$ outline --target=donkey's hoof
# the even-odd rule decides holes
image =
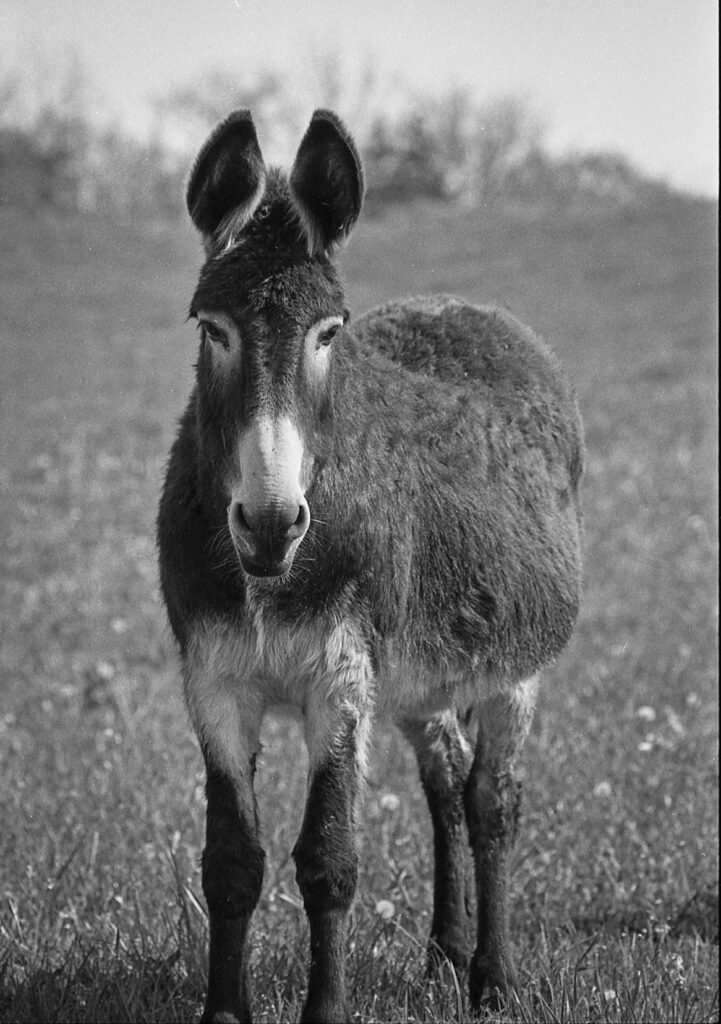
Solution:
[[[427,949],[427,974],[431,976],[440,974],[445,966],[450,963],[457,972],[467,971],[471,960],[471,950],[468,944],[462,936],[444,937],[439,936],[430,940]]]
[[[478,958],[474,956],[471,962],[469,977],[469,994],[472,1007],[478,1011],[482,1008],[494,1011],[502,1010],[508,1003],[512,993],[518,990],[518,982],[515,970],[511,964],[507,963],[489,962],[488,958]]]
[[[300,1024],[345,1024],[352,1019],[347,1007],[343,1004],[318,1001],[307,1003],[303,1008],[300,1018]]]
[[[252,1024],[252,1017],[248,1014],[243,1014],[239,1015],[231,1011],[214,1011],[210,1013],[205,1010],[200,1020],[199,1024]]]

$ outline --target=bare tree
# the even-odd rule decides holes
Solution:
[[[473,142],[474,105],[467,91],[456,88],[443,95],[435,102],[433,114],[433,133],[435,137],[438,153],[437,157],[442,177],[442,190],[444,198],[451,200],[470,200],[473,196],[474,149]]]
[[[310,61],[310,71],[306,80],[301,85],[300,94],[307,96],[306,109],[303,113],[303,118],[315,107],[324,106],[335,110],[353,129],[354,134],[361,146],[365,144],[378,120],[389,116],[395,101],[399,100],[401,83],[397,76],[389,78],[380,75],[376,64],[370,55],[350,66],[341,53],[319,52]]]
[[[478,197],[486,200],[503,190],[506,177],[512,168],[520,163],[532,152],[538,149],[542,132],[542,126],[527,104],[517,97],[507,96],[494,99],[480,108],[477,115],[475,141],[475,164],[474,175]]]
[[[273,161],[284,155],[290,139],[296,140],[300,118],[296,100],[286,87],[281,76],[274,72],[263,72],[252,78],[239,79],[227,70],[212,69],[191,85],[178,87],[152,101],[159,138],[167,145],[190,153],[197,149],[198,142],[233,109],[250,108],[263,140],[264,151]]]
[[[28,55],[22,75],[18,72],[7,74],[0,88],[0,123],[3,127],[5,155],[3,181],[8,188],[8,161],[15,161],[14,180],[26,200],[42,204],[75,207],[81,204],[87,177],[91,129],[89,121],[89,82],[77,54],[71,50],[63,59],[54,59],[51,63],[40,53]]]

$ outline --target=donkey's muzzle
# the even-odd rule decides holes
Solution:
[[[297,548],[307,531],[310,523],[310,510],[304,498],[299,502],[290,502],[283,504],[275,504],[265,508],[256,508],[236,500],[231,501],[228,512],[229,526],[244,570],[250,575],[265,577],[282,575],[289,571]]]

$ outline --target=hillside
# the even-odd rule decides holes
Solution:
[[[587,437],[585,601],[575,641],[546,679],[525,760],[524,817],[514,869],[512,930],[533,1019],[712,1020],[717,1010],[717,881],[716,206],[673,198],[641,211],[500,214],[416,204],[362,221],[341,261],[355,312],[394,296],[441,291],[504,304],[551,342],[577,387]],[[197,1012],[202,986],[203,915],[199,873],[203,828],[202,765],[182,709],[176,659],[157,594],[153,525],[164,460],[192,378],[196,337],[185,316],[201,254],[190,227],[130,226],[2,208],[0,283],[0,629],[0,763],[4,784],[0,804],[0,1020],[181,1020]],[[410,756],[394,732],[382,732],[366,802],[361,877],[349,971],[363,1019],[444,1020],[460,1017],[453,985],[444,996],[423,978],[422,951],[430,918],[431,846],[427,815]],[[297,722],[269,721],[259,787],[269,871],[255,927],[272,951],[255,962],[261,1021],[297,1015],[303,964],[295,950],[304,927],[288,855],[296,837],[304,789],[304,756]],[[373,911],[380,897],[394,903],[395,917],[386,922]]]

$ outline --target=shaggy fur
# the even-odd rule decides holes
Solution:
[[[435,834],[436,878],[431,952],[464,967],[470,950],[466,828],[470,837],[477,887],[478,932],[469,974],[473,1002],[516,984],[507,933],[506,863],[519,815],[514,763],[530,723],[538,672],[558,655],[571,635],[579,604],[581,428],[574,397],[548,347],[504,309],[472,306],[448,295],[390,303],[339,330],[325,359],[311,373],[319,323],[348,321],[343,286],[328,254],[347,234],[361,210],[363,174],[351,137],[333,114],[316,113],[289,178],[264,166],[248,114],[228,118],[202,150],[189,185],[189,209],[209,251],[190,307],[191,315],[219,313],[239,337],[237,354],[202,335],[196,382],[172,450],[158,517],[161,586],[183,659],[187,702],[208,769],[208,836],[202,876],[211,919],[210,980],[204,1020],[249,1020],[251,1011],[245,952],[248,923],[261,889],[263,866],[252,786],[261,717],[273,703],[292,702],[304,711],[310,764],[308,808],[294,855],[311,929],[311,970],[303,1020],[345,1020],[344,941],[357,873],[354,830],[370,720],[379,713],[396,719],[416,750]],[[304,446],[300,485],[312,517],[288,572],[271,578],[247,574],[238,558],[228,509],[238,518],[239,448],[260,415],[292,419]],[[285,527],[272,524],[282,544]]]

